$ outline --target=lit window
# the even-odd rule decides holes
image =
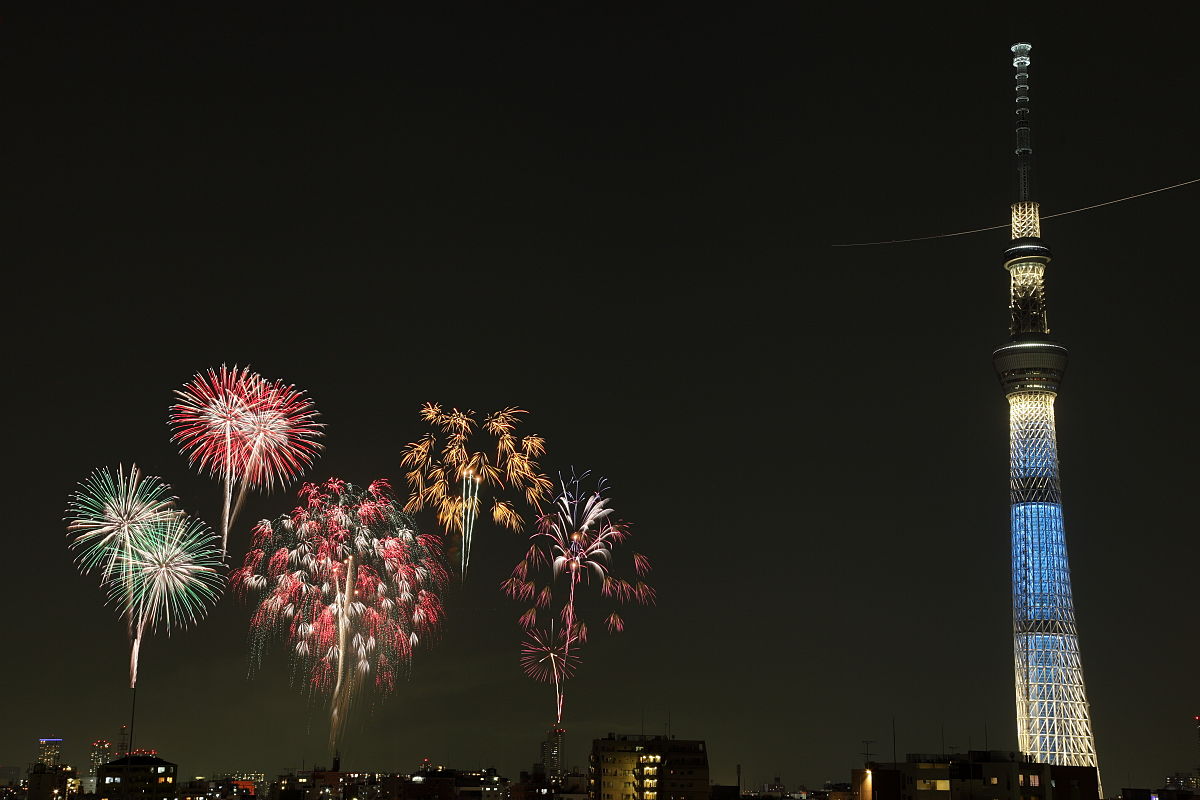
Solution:
[[[1029,785],[1032,787],[1040,787],[1040,775],[1029,775]]]
[[[989,783],[992,785],[997,785],[998,783],[998,777],[994,776],[989,778]]]

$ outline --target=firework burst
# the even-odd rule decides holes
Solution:
[[[528,552],[501,587],[512,597],[531,604],[518,620],[528,635],[523,649],[522,664],[529,677],[555,684],[557,721],[561,723],[566,681],[578,665],[579,647],[587,640],[588,630],[577,603],[583,586],[596,586],[601,597],[619,604],[653,604],[656,592],[642,579],[650,572],[649,559],[637,552],[631,557],[637,578],[634,582],[613,575],[614,549],[630,537],[627,523],[613,520],[604,480],[597,480],[595,489],[586,492],[581,485],[588,476],[586,472],[569,480],[560,479],[560,489],[550,510],[539,517]],[[615,609],[606,616],[606,625],[612,633],[624,630],[624,620]],[[556,617],[563,627],[559,635],[545,633],[539,626],[548,621],[552,632]]]
[[[382,692],[392,691],[397,675],[407,667],[419,642],[439,630],[443,616],[441,593],[449,578],[439,536],[419,533],[412,517],[399,508],[386,481],[376,481],[363,490],[337,478],[321,484],[304,484],[299,493],[304,504],[274,521],[263,520],[255,527],[253,546],[232,579],[236,588],[254,597],[258,605],[251,619],[256,665],[272,638],[286,640],[294,667],[311,691],[330,695],[330,747],[335,750],[352,701],[363,687],[372,683]]]
[[[136,688],[141,645],[146,632],[165,631],[199,622],[220,596],[223,584],[217,538],[205,524],[174,508],[170,487],[157,477],[143,476],[135,464],[127,476],[120,467],[114,472],[104,468],[95,470],[69,498],[67,513],[69,544],[77,553],[77,565],[85,575],[97,568],[108,599],[126,621],[131,643],[130,686]]]
[[[200,472],[207,471],[223,483],[224,501],[221,523],[221,553],[227,552],[229,530],[240,511],[248,489],[273,489],[296,480],[311,465],[321,450],[322,425],[316,422],[317,410],[303,392],[278,380],[270,382],[248,368],[222,367],[195,374],[193,380],[176,392],[178,402],[171,406],[169,424],[173,431],[172,439]]]
[[[67,518],[70,549],[76,552],[77,564],[83,575],[99,568],[102,584],[114,578],[118,555],[128,551],[130,538],[139,527],[168,520],[179,513],[173,508],[175,500],[168,485],[156,476],[143,476],[135,463],[127,474],[120,465],[115,472],[105,468],[96,469],[68,499]]]
[[[444,410],[439,404],[427,403],[420,410],[421,418],[437,430],[407,445],[402,459],[410,494],[404,510],[414,513],[428,506],[436,510],[438,523],[448,538],[456,536],[460,543],[460,565],[464,578],[468,569],[474,528],[481,511],[480,488],[486,484],[492,491],[491,517],[497,525],[519,532],[525,524],[513,498],[504,496],[510,489],[538,512],[554,485],[541,471],[537,459],[545,454],[545,440],[537,435],[516,436],[516,429],[525,410],[511,406],[485,416],[481,427],[474,411]],[[494,439],[495,449],[472,450],[472,437],[480,430]]]
[[[552,630],[549,634],[536,630],[529,630],[522,646],[521,657],[521,665],[528,676],[538,681],[553,684],[555,689],[557,720],[561,721],[565,681],[572,676],[578,664],[578,654],[570,652],[564,631],[555,636]]]

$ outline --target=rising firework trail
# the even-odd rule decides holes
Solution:
[[[560,490],[550,510],[539,517],[528,552],[501,587],[512,597],[532,604],[518,619],[527,633],[521,661],[527,673],[535,679],[555,683],[557,722],[561,722],[566,682],[578,664],[579,648],[587,639],[588,631],[579,604],[584,586],[598,587],[600,596],[619,604],[631,603],[648,604],[655,600],[655,591],[642,580],[650,571],[650,561],[641,553],[633,553],[632,560],[637,579],[632,583],[613,574],[614,549],[630,537],[627,523],[613,520],[604,480],[599,478],[593,490],[582,489],[588,473],[560,480]],[[611,633],[623,631],[625,622],[615,609],[605,619]],[[556,617],[563,627],[557,636],[552,632]],[[550,622],[549,634],[539,627],[542,622]]]
[[[126,621],[131,642],[130,686],[136,686],[140,649],[147,627],[169,629],[180,623],[190,624],[201,618],[204,604],[220,595],[221,577],[208,557],[207,542],[212,535],[202,523],[175,509],[170,486],[155,476],[144,476],[135,464],[127,475],[121,466],[115,472],[103,467],[94,471],[69,498],[66,517],[70,548],[76,552],[78,569],[85,575],[97,570],[108,599]]]
[[[75,551],[78,568],[85,575],[97,570],[109,601],[125,621],[130,640],[131,737],[133,728],[140,653],[145,634],[158,630],[169,631],[201,620],[220,596],[223,585],[220,551],[216,548],[217,537],[203,523],[176,509],[170,486],[155,476],[143,476],[135,464],[127,475],[121,466],[115,472],[106,468],[96,469],[69,498],[66,516],[70,548]]]
[[[192,381],[176,392],[178,402],[171,406],[169,424],[173,430],[172,440],[200,471],[206,471],[222,482],[224,499],[221,522],[222,552],[227,552],[229,532],[250,489],[273,489],[293,482],[312,464],[322,448],[318,441],[324,427],[316,422],[317,410],[305,393],[279,380],[269,381],[247,368],[221,366],[195,375]]]
[[[353,700],[371,682],[380,693],[393,691],[397,675],[407,668],[419,643],[439,630],[443,616],[441,594],[449,579],[440,536],[420,533],[412,517],[398,506],[386,481],[376,481],[364,489],[335,478],[320,484],[305,483],[299,493],[303,504],[275,521],[263,520],[254,529],[252,548],[231,579],[239,591],[252,596],[257,605],[251,620],[254,665],[259,665],[271,639],[283,639],[288,645],[294,670],[312,692],[329,695],[330,747],[335,751]]]
[[[518,532],[525,524],[513,498],[504,495],[511,490],[538,514],[554,485],[541,471],[537,459],[545,454],[545,440],[537,435],[516,436],[515,431],[525,410],[511,406],[485,416],[481,427],[474,411],[444,410],[439,404],[427,403],[420,410],[421,419],[437,430],[406,446],[402,460],[411,493],[404,510],[415,513],[428,505],[436,510],[439,525],[448,538],[457,537],[460,543],[460,566],[464,579],[468,571],[473,533],[481,509],[480,490],[486,483],[492,494],[491,518],[498,525]],[[472,450],[472,438],[480,429],[494,439],[495,448]]]
[[[197,624],[221,596],[224,584],[223,564],[217,536],[202,521],[178,512],[172,519],[136,527],[127,546],[117,555],[117,578],[107,583],[109,601],[122,612],[134,632],[131,656],[131,688],[136,687],[138,656],[142,639],[147,632],[166,631]]]

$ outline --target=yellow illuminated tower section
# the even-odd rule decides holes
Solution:
[[[1012,239],[1003,263],[1010,277],[1010,340],[993,352],[993,362],[1010,407],[1010,490],[1016,709],[1020,749],[1039,763],[1097,767],[1097,756],[1083,676],[1067,556],[1055,424],[1054,405],[1067,362],[1067,349],[1050,338],[1044,280],[1051,253],[1041,238],[1038,202],[1034,202],[1029,84],[1030,44],[1020,43],[1012,46],[1016,99],[1016,201],[1012,206]]]

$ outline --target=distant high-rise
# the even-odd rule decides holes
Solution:
[[[565,741],[565,729],[556,724],[548,730],[546,740],[541,743],[541,762],[548,781],[552,784],[556,785],[561,782],[562,778],[566,771],[563,764],[564,758],[563,750]]]
[[[105,763],[113,757],[112,747],[112,743],[107,740],[99,739],[91,743],[89,754],[89,774],[95,776],[99,767]]]
[[[1041,238],[1039,204],[1034,200],[1029,75],[1031,45],[1019,42],[1011,47],[1015,72],[1016,193],[1012,207],[1011,242],[1003,257],[1010,278],[1010,339],[993,352],[993,363],[1010,406],[1010,513],[1012,558],[1016,708],[1020,749],[1037,763],[1097,767],[1097,757],[1083,677],[1066,549],[1055,425],[1054,405],[1067,363],[1067,349],[1049,337],[1044,275],[1052,253]]]
[[[61,762],[62,738],[39,738],[38,762],[50,766],[58,766]]]
[[[604,739],[594,740],[589,761],[588,800],[710,800],[709,772],[705,742],[701,740],[685,740],[662,736],[610,734]]]

